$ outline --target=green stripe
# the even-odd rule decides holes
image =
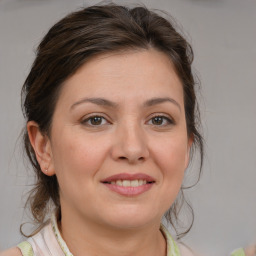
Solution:
[[[244,250],[241,248],[236,250],[230,255],[233,256],[246,256]]]
[[[21,251],[23,256],[34,256],[34,253],[32,247],[29,242],[26,241],[21,243],[18,245],[18,247]]]

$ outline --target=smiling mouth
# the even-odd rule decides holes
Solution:
[[[113,175],[102,180],[101,181],[102,184],[112,191],[119,194],[123,196],[129,197],[138,196],[141,194],[143,194],[148,191],[153,187],[156,182],[156,180],[152,177],[144,173],[133,173],[135,174],[127,173],[118,173],[120,174]]]
[[[102,184],[112,191],[121,195],[122,196],[130,197],[137,196],[144,193],[148,191],[153,187],[156,182],[154,178],[146,174],[142,173],[131,174],[127,173],[121,173],[109,177],[101,181]]]
[[[140,179],[136,180],[122,180],[110,181],[108,182],[106,181],[102,183],[107,184],[115,185],[123,187],[137,187],[142,186],[147,184],[151,184],[155,182],[153,181],[148,181]]]

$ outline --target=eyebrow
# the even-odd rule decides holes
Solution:
[[[87,103],[87,102],[95,104],[101,106],[106,106],[114,108],[116,108],[118,104],[115,103],[106,99],[102,98],[84,98],[76,102],[72,105],[70,109],[72,110],[75,106],[85,103]]]
[[[149,100],[146,101],[143,105],[146,107],[148,107],[163,103],[168,102],[170,102],[177,106],[181,112],[181,107],[179,103],[175,100],[171,98],[167,97],[163,97],[165,98],[153,98]]]
[[[84,98],[74,103],[70,108],[70,110],[71,110],[78,105],[85,103],[92,103],[101,106],[105,106],[113,108],[117,108],[118,106],[118,104],[116,103],[103,98]],[[179,103],[175,100],[171,98],[167,97],[161,98],[156,98],[158,97],[150,99],[143,103],[143,107],[148,107],[168,102],[172,103],[178,107],[181,112],[181,107]]]

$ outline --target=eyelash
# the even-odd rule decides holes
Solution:
[[[91,123],[90,125],[89,122],[90,122],[94,119],[92,118],[100,118],[102,121],[102,119],[106,120],[107,123],[109,123],[109,121],[107,121],[107,119],[101,115],[94,115],[90,116],[83,120],[82,121],[81,123],[88,126],[92,127],[96,127],[102,125],[102,124],[98,125],[94,125]]]
[[[159,125],[155,125],[155,126],[159,126],[163,127],[164,126],[165,127],[166,126],[175,124],[173,120],[170,118],[163,115],[157,115],[153,116],[151,119],[150,117],[151,122],[154,118],[162,118],[162,120],[165,120],[167,124],[161,125],[163,124]],[[153,123],[152,125],[154,125]]]
[[[110,123],[106,118],[101,115],[92,115],[81,121],[82,124],[85,125],[92,127],[99,127],[103,125],[109,124]],[[148,120],[151,121],[155,118],[161,118],[166,121],[166,124],[162,125],[163,124],[158,125],[151,123],[150,125],[156,126],[159,127],[163,127],[171,125],[174,125],[175,123],[172,119],[163,115],[155,115]],[[94,118],[100,118],[101,122],[103,119],[107,122],[104,124],[101,123],[97,125],[91,123]]]

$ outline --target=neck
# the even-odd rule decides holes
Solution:
[[[64,214],[59,225],[62,236],[73,255],[80,256],[92,256],[96,255],[109,256],[131,256],[129,255],[138,256],[153,256],[157,255],[162,256],[166,256],[166,242],[164,237],[159,228],[160,222],[154,226],[154,224],[148,225],[138,228],[120,229],[112,227],[105,227],[104,225],[84,220],[74,216],[70,217]]]

